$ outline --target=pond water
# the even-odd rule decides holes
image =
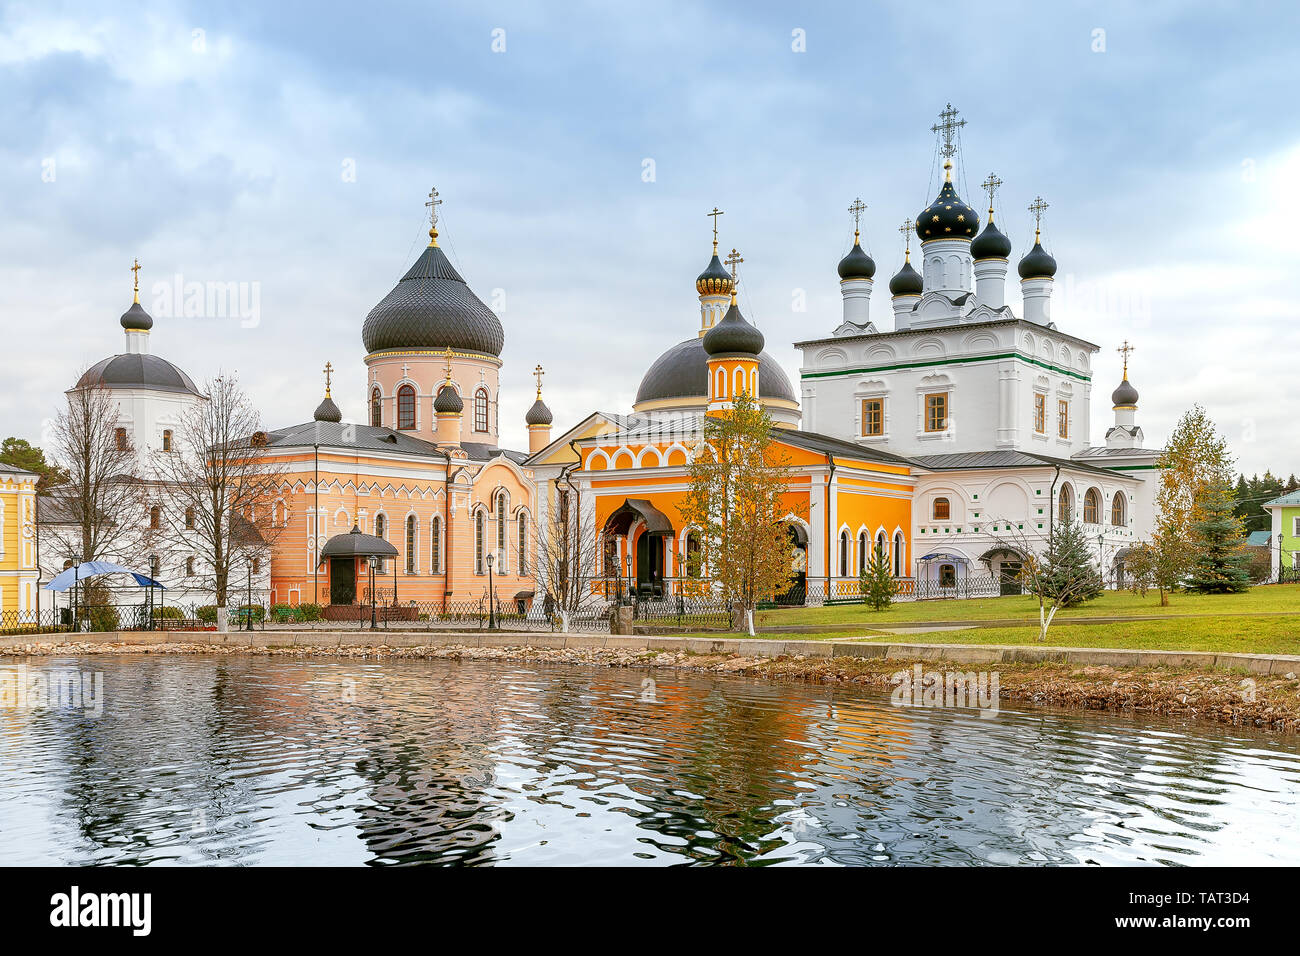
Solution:
[[[305,660],[135,655],[27,661],[28,673],[102,673],[102,708],[0,708],[0,864],[729,864],[1300,864],[1300,741],[1207,724],[1007,707],[990,720],[969,709],[897,708],[879,691],[628,669],[583,668],[494,662]]]

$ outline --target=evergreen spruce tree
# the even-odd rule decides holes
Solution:
[[[1199,593],[1237,593],[1245,591],[1250,586],[1249,557],[1243,549],[1241,520],[1234,514],[1232,494],[1228,486],[1224,483],[1213,486],[1207,490],[1200,504],[1203,516],[1194,526],[1194,536],[1196,557],[1185,584],[1187,590]]]
[[[892,574],[888,560],[878,548],[872,548],[872,559],[862,571],[860,585],[865,602],[875,610],[880,611],[887,609],[890,605],[893,597],[897,592],[897,583]]]
[[[1092,560],[1092,546],[1080,522],[1071,520],[1063,523],[1055,531],[1042,558],[1042,570],[1036,586],[1059,607],[1073,607],[1098,597],[1103,589],[1102,579]]]

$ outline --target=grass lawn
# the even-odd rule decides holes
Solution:
[[[783,634],[757,634],[759,639],[876,643],[959,644],[998,644],[1058,647],[1098,647],[1141,650],[1175,650],[1300,655],[1300,617],[1263,617],[1235,616],[1227,619],[1201,618],[1174,620],[1114,622],[1058,626],[1054,624],[1044,644],[1037,643],[1037,626],[1015,627],[974,627],[957,630],[923,632],[912,634],[894,634],[867,630],[848,632],[806,632]],[[689,636],[711,638],[745,636],[712,632]]]
[[[898,602],[883,612],[872,611],[865,605],[841,605],[761,611],[756,615],[756,627],[777,627],[785,625],[860,625],[866,630],[874,627],[925,622],[1015,620],[1036,623],[1038,618],[1037,600],[1029,594],[996,598]],[[1154,590],[1144,598],[1125,591],[1106,591],[1098,598],[1079,607],[1058,612],[1056,622],[1063,622],[1072,617],[1130,617],[1154,614],[1171,617],[1182,615],[1209,614],[1220,616],[1238,615],[1295,614],[1300,623],[1300,584],[1257,586],[1242,594],[1222,595],[1173,594],[1170,598],[1170,606],[1162,608]]]

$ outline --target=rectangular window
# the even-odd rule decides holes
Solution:
[[[1064,439],[1069,438],[1069,404],[1067,400],[1058,400],[1058,437]]]
[[[883,399],[867,399],[862,401],[862,433],[864,437],[883,436]]]
[[[1046,434],[1046,421],[1045,416],[1046,396],[1040,393],[1034,395],[1034,428],[1036,433],[1042,434]]]
[[[127,436],[127,430],[123,427],[117,427],[115,430],[115,436],[116,446],[119,451],[126,451],[129,447]]]
[[[441,544],[441,517],[433,517],[431,525],[431,573],[436,574],[441,574],[441,562],[440,558]]]
[[[1293,517],[1293,536],[1300,536],[1300,517]]]
[[[948,393],[938,393],[936,394],[926,394],[925,399],[926,416],[925,421],[925,431],[930,432],[944,431],[948,424]]]
[[[172,452],[172,430],[167,429],[163,431],[162,444],[162,450],[165,452]]]

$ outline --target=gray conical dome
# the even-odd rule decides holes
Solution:
[[[499,357],[504,345],[504,331],[497,317],[469,288],[438,245],[429,245],[388,295],[369,314],[361,331],[366,352],[413,349],[439,351],[449,348]]]
[[[765,342],[763,335],[759,330],[744,319],[733,297],[733,301],[724,317],[705,334],[702,341],[705,352],[710,356],[736,353],[758,355],[762,352]]]
[[[526,414],[525,420],[527,425],[551,425],[553,420],[553,416],[550,410],[539,396],[533,405]]]
[[[463,401],[454,387],[449,384],[444,384],[437,393],[434,404],[435,413],[448,414],[456,414],[463,411]]]
[[[337,423],[341,421],[341,411],[329,395],[326,395],[315,411],[313,416],[315,421],[328,422]]]

